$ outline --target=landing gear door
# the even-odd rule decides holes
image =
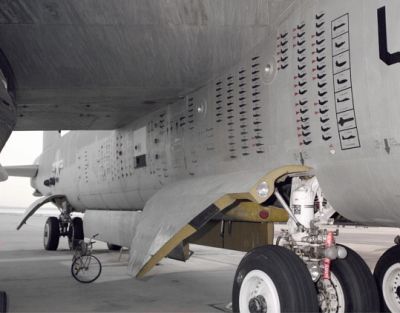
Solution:
[[[134,158],[135,162],[133,167],[138,168],[146,167],[147,165],[146,161],[147,147],[147,134],[146,127],[142,127],[142,128],[135,130],[133,134],[134,148]]]

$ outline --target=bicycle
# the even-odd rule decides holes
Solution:
[[[95,234],[87,243],[83,240],[79,240],[79,241],[75,248],[74,255],[72,260],[71,271],[72,276],[78,281],[82,283],[90,283],[96,280],[100,276],[102,269],[101,263],[98,258],[92,255],[92,251],[93,245],[95,242],[93,239],[99,234]]]

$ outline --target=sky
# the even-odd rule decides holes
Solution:
[[[40,131],[22,131],[20,132],[13,132],[2,151],[0,153],[0,164],[4,166],[11,165],[28,165],[32,164],[36,157],[40,155],[42,150],[42,139],[43,133]],[[30,204],[38,199],[38,198],[31,195],[34,191],[30,184],[30,178],[10,177],[6,182],[0,182],[0,207],[16,207],[27,208]]]

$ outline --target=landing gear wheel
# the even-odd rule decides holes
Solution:
[[[374,273],[375,279],[377,283],[381,301],[381,312],[400,312],[400,246],[396,245],[387,250],[380,258],[377,263],[375,267]]]
[[[331,278],[330,282],[325,282],[326,286],[324,288],[322,278],[317,282],[318,296],[321,312],[335,312],[339,313],[356,312],[379,312],[379,296],[374,279],[369,268],[362,258],[352,249],[345,247],[347,251],[347,258],[334,260],[331,264]]]
[[[316,291],[309,272],[306,266],[300,258],[292,252],[285,248],[278,246],[264,246],[255,249],[246,254],[239,265],[234,278],[232,297],[232,308],[233,312],[249,313],[278,312],[319,312]]]
[[[43,241],[45,250],[57,250],[59,244],[60,232],[59,220],[55,217],[49,217],[45,223]]]
[[[118,251],[122,248],[121,246],[109,243],[107,243],[107,246],[110,251]]]
[[[83,222],[81,218],[80,217],[76,217],[72,219],[69,231],[68,237],[68,241],[70,250],[74,250],[79,244],[79,241],[84,239]]]
[[[5,292],[1,291],[0,292],[0,313],[6,313],[8,308],[7,294]]]

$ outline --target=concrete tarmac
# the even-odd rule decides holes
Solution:
[[[94,247],[94,254],[102,261],[103,269],[100,279],[90,284],[82,284],[74,280],[70,273],[72,255],[68,248],[66,239],[61,239],[58,251],[44,251],[42,241],[42,235],[46,216],[33,216],[19,232],[15,230],[22,215],[0,214],[0,288],[9,294],[10,312],[216,312],[227,311],[226,306],[230,302],[232,283],[236,268],[244,253],[233,251],[192,245],[193,255],[186,263],[165,259],[142,280],[133,279],[127,274],[126,267],[128,259],[128,251],[121,253],[108,251],[104,243],[97,242]],[[381,254],[392,245],[394,236],[398,234],[398,229],[380,228],[347,227],[340,229],[339,241],[349,246],[361,254],[372,269]]]

